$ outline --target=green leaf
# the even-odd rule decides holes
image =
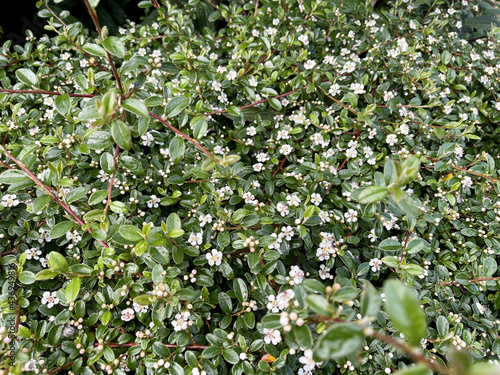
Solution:
[[[108,52],[112,55],[116,56],[120,58],[124,58],[126,54],[126,51],[125,46],[120,38],[113,36],[109,36],[104,40],[102,41],[102,45],[106,50]]]
[[[48,264],[51,269],[56,271],[67,272],[68,270],[68,264],[66,258],[61,254],[57,252],[53,251],[49,253],[48,258]]]
[[[146,240],[142,240],[135,245],[134,249],[134,253],[138,256],[140,256],[147,251],[148,247],[149,246],[147,241]]]
[[[58,223],[51,229],[50,234],[51,239],[55,239],[63,236],[67,233],[72,230],[72,229],[76,224],[70,221],[65,221]]]
[[[30,70],[25,68],[21,68],[17,70],[16,70],[15,74],[18,79],[25,84],[29,86],[35,86],[35,88],[38,84],[38,79],[36,75]]]
[[[342,323],[332,325],[327,331],[325,335],[320,339],[314,351],[314,355],[323,360],[336,360],[343,357],[351,355],[355,353],[362,348],[364,337],[361,328],[353,324],[346,324]]]
[[[96,44],[91,43],[87,43],[82,46],[83,50],[93,56],[96,56],[105,58],[106,57],[106,53],[104,49],[100,46]]]
[[[358,201],[363,204],[367,204],[377,202],[383,199],[387,196],[388,192],[387,188],[382,186],[370,186],[366,188],[354,191],[351,195],[351,198]]]
[[[378,247],[382,250],[385,251],[397,251],[402,249],[402,247],[399,241],[394,239],[385,239],[380,243]]]
[[[183,111],[189,104],[190,103],[190,99],[186,97],[182,96],[179,96],[172,99],[167,103],[166,109],[166,113],[167,118],[171,118],[177,115]]]
[[[234,350],[230,348],[225,348],[224,350],[223,348],[222,354],[225,360],[228,362],[232,364],[235,364],[239,362],[239,357],[235,350]]]
[[[306,297],[306,302],[311,309],[315,312],[321,315],[328,317],[332,316],[335,312],[335,309],[329,303],[324,296],[317,294],[311,294]]]
[[[54,101],[55,107],[56,109],[61,115],[66,116],[69,112],[71,105],[71,100],[68,94],[65,93],[56,97]]]
[[[203,162],[201,168],[202,171],[207,172],[211,171],[216,166],[217,162],[212,158],[206,158]]]
[[[128,99],[121,103],[121,106],[126,110],[139,116],[145,117],[148,118],[149,116],[149,112],[145,104],[139,100],[131,98],[132,99]]]
[[[146,306],[149,305],[155,301],[156,299],[154,296],[150,295],[140,295],[134,298],[134,302],[142,306]]]
[[[142,240],[144,239],[142,233],[137,227],[130,225],[123,225],[119,227],[118,231],[125,239],[133,242],[137,242]]]
[[[32,208],[34,213],[36,213],[44,210],[51,200],[51,197],[48,195],[42,195],[38,197],[33,201],[33,203]]]
[[[203,116],[197,116],[193,118],[190,123],[192,127],[194,126],[193,132],[193,136],[195,139],[199,139],[203,137],[204,136],[206,132],[208,127],[208,123],[207,122]]]
[[[232,313],[233,308],[231,299],[226,293],[222,292],[221,291],[218,295],[218,301],[221,308],[224,312],[228,314]]]
[[[237,298],[240,302],[244,302],[247,301],[248,297],[248,288],[245,281],[239,278],[235,278],[233,281],[233,289]],[[219,237],[221,233],[220,232]]]
[[[299,346],[305,349],[309,349],[312,347],[313,343],[313,338],[310,330],[308,324],[304,324],[301,326],[295,326],[293,331],[295,338],[296,341]]]
[[[181,236],[186,232],[182,229],[180,228],[175,228],[168,232],[168,237],[171,238],[176,238]]]
[[[119,120],[113,120],[111,127],[112,136],[114,140],[119,146],[127,151],[131,149],[132,145],[132,139],[130,130],[128,126],[123,121]]]
[[[4,171],[1,175],[0,173],[0,183],[5,184],[16,184],[23,183],[29,181],[30,181],[29,177],[22,171],[12,169]]]
[[[36,274],[35,279],[37,281],[41,281],[53,279],[55,277],[60,274],[60,272],[50,269],[45,269],[43,270],[42,270]]]
[[[282,110],[282,105],[280,101],[278,99],[274,98],[270,98],[269,101],[269,103],[275,110],[280,111]]]
[[[418,174],[420,170],[421,164],[420,159],[414,156],[410,156],[409,158],[405,159],[402,165],[402,170],[397,179],[396,185],[402,187],[406,185],[415,179]]]
[[[65,290],[65,297],[68,302],[71,302],[75,301],[76,297],[77,297],[80,290],[81,284],[81,278],[79,277],[74,277],[68,284]]]
[[[171,157],[175,160],[180,159],[184,156],[185,150],[185,144],[183,138],[176,136],[171,140],[169,147],[169,152]]]
[[[221,16],[221,12],[217,10],[215,11],[214,11],[209,15],[208,20],[210,22],[214,22],[218,20]]]
[[[425,337],[427,327],[425,314],[420,307],[420,302],[417,297],[415,290],[408,286],[404,285],[401,281],[394,279],[390,279],[384,283],[384,292],[386,296],[385,309],[389,315],[391,321],[396,329],[405,335],[412,344],[417,345],[420,343],[421,339]]]
[[[436,320],[436,325],[439,337],[441,338],[445,338],[448,335],[449,331],[449,323],[445,316],[438,316],[438,318]]]
[[[116,213],[126,213],[128,209],[126,205],[122,202],[118,201],[112,201],[109,207],[111,210],[112,211]]]
[[[103,131],[96,131],[89,135],[88,141],[87,139],[87,144],[91,149],[96,150],[105,149],[110,146],[113,145],[113,141],[109,132]]]
[[[375,317],[380,310],[381,298],[377,290],[367,281],[364,285],[364,289],[361,296],[361,301],[360,312],[363,317]]]
[[[35,282],[36,278],[35,279],[36,276],[33,272],[29,271],[24,271],[20,273],[18,278],[21,283],[27,285],[32,284]]]

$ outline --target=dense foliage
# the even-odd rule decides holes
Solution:
[[[36,39],[29,33],[25,47],[3,44],[0,57],[0,221],[1,293],[0,366],[4,373],[199,374],[392,374],[498,374],[500,289],[497,262],[500,253],[499,136],[500,30],[495,28],[499,11],[494,2],[403,0],[385,3],[323,0],[191,1],[142,0],[138,5],[145,13],[143,24],[130,23],[115,36],[100,26],[95,10],[99,0],[83,0],[97,28],[88,31],[65,11],[53,10],[47,1],[39,1],[40,14],[57,37]]]

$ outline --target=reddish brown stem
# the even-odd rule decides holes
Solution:
[[[63,95],[59,92],[42,90],[20,90],[6,89],[0,88],[0,92],[4,92],[14,94],[20,93],[37,94],[58,95]],[[76,97],[91,98],[96,96],[92,94],[73,94],[69,93],[67,94],[71,97]]]
[[[1,165],[6,168],[8,169],[12,169],[13,168],[8,165],[0,161],[0,165]]]
[[[95,11],[90,4],[88,0],[84,0],[85,4],[90,15],[101,39],[104,39],[102,34],[102,30],[99,23],[97,15]],[[121,82],[121,80],[114,63],[109,52],[106,51],[106,57],[109,64],[111,68],[121,94],[124,94]]]
[[[283,166],[287,159],[285,156],[280,163],[277,169],[273,172],[272,177],[276,177],[275,176],[283,167]]]
[[[165,125],[169,128],[175,133],[179,135],[187,140],[194,145],[209,157],[214,159],[217,163],[221,162],[211,154],[204,148],[195,140],[174,127],[170,124],[160,117],[150,112],[150,116],[156,119]]]
[[[0,144],[0,151],[4,152],[6,156],[10,159],[16,164],[27,174],[29,178],[43,190],[60,206],[72,217],[74,218],[79,225],[83,226],[85,223],[73,212],[69,206],[64,203],[44,184],[23,164],[12,155]],[[106,248],[110,247],[104,241],[100,240],[98,241]],[[92,235],[92,230],[89,228],[85,229]]]
[[[372,330],[370,336],[381,341],[386,343],[401,350],[415,361],[424,364],[435,372],[443,374],[450,374],[450,372],[447,368],[442,366],[435,362],[432,362],[419,352],[414,350],[410,347],[397,340],[392,337],[375,330]]]
[[[500,280],[500,277],[483,277],[481,278],[471,279],[467,281],[470,282],[476,282],[489,281],[493,281]],[[455,285],[459,285],[461,283],[458,281],[452,281],[448,282],[440,283],[439,286]]]

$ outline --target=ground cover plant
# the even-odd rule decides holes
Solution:
[[[499,103],[499,10],[495,2],[401,0],[380,3],[320,0],[142,1],[137,5],[144,16],[142,24],[129,22],[114,35],[99,23],[95,10],[99,0],[83,0],[96,26],[90,31],[65,11],[44,0],[37,4],[53,37],[34,38],[29,31],[25,46],[3,44],[0,57],[0,233],[1,289],[0,368],[2,373],[145,374],[432,374],[498,374],[500,293],[497,260],[500,253]]]

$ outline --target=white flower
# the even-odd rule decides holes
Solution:
[[[306,35],[302,35],[298,37],[298,40],[303,43],[303,44],[307,46],[309,43],[308,36]]]
[[[269,302],[267,304],[267,309],[271,310],[271,312],[276,313],[280,311],[279,304],[279,303],[274,295],[269,295],[268,298]]]
[[[210,266],[214,266],[215,265],[219,266],[221,264],[223,253],[214,249],[213,249],[211,253],[206,254],[206,259],[207,259]]]
[[[237,78],[237,74],[234,70],[230,70],[227,74],[227,79],[232,81],[233,80]]]
[[[278,300],[278,306],[280,310],[282,310],[289,307],[289,301],[293,299],[295,296],[294,292],[292,289],[287,289],[276,297],[277,302]]]
[[[350,148],[346,150],[346,157],[350,158],[354,158],[356,157],[358,153],[356,149],[354,148]]]
[[[140,137],[144,141],[141,143],[145,146],[152,146],[150,145],[154,144],[154,137],[148,132]]]
[[[287,195],[286,199],[288,204],[292,206],[298,207],[300,205],[301,201],[298,195],[294,194],[295,195]]]
[[[13,207],[17,206],[20,202],[15,194],[7,194],[2,197],[1,205],[4,207]]]
[[[304,365],[304,369],[305,371],[309,371],[313,370],[316,365],[320,365],[322,363],[320,362],[316,363],[313,358],[313,354],[311,349],[309,349],[304,351],[304,355],[303,356],[299,358],[299,362],[303,364]]]
[[[252,76],[248,81],[250,86],[255,87],[257,87],[258,83],[256,79],[254,79],[256,78]]]
[[[483,312],[486,312],[487,308],[483,305],[478,302],[476,304],[477,309],[478,307],[479,312],[481,315],[485,313]]]
[[[344,215],[348,223],[355,222],[357,221],[357,215],[358,215],[357,211],[353,210],[354,209],[349,209]]]
[[[386,142],[391,146],[393,146],[398,140],[396,135],[394,134],[389,134],[386,138]]]
[[[374,228],[370,230],[370,234],[368,235],[368,239],[369,238],[371,242],[375,242],[378,237],[379,236],[376,236],[375,232],[375,228]]]
[[[462,179],[461,183],[463,186],[468,187],[472,187],[473,183],[473,181],[470,176],[466,176]]]
[[[280,202],[281,203],[278,203],[276,208],[281,215],[282,216],[284,217],[289,214],[289,207],[284,204]]]
[[[147,202],[147,206],[150,208],[155,207],[155,208],[159,206],[159,202],[162,200],[158,198],[157,199],[156,195],[151,195],[150,200]]]
[[[134,319],[135,317],[134,310],[130,308],[127,308],[121,312],[121,319],[124,321],[129,321]]]
[[[199,220],[200,226],[203,227],[207,224],[205,223],[211,223],[212,221],[212,216],[210,214],[202,215],[204,214],[200,215]]]
[[[289,155],[293,150],[293,149],[290,145],[286,144],[280,148],[280,153],[284,155]]]
[[[364,89],[364,85],[359,83],[352,83],[350,87],[350,89],[354,91],[354,94],[362,94],[367,92]]]
[[[171,322],[173,326],[175,331],[179,331],[187,329],[189,324],[188,323],[189,318],[190,314],[189,312],[182,312],[184,313],[179,313],[175,315],[175,320]]]
[[[43,254],[41,253],[43,252],[36,248],[33,248],[25,250],[26,255],[26,259],[30,260],[32,259],[39,260],[39,255]]]
[[[144,313],[148,311],[148,306],[146,305],[141,305],[135,302],[133,302],[133,307],[135,311],[135,312],[140,313]]]
[[[52,308],[54,305],[59,304],[59,300],[56,296],[56,292],[55,291],[51,293],[47,291],[43,293],[43,297],[41,301],[42,304],[47,304],[48,309],[49,308]]]
[[[305,275],[304,271],[302,270],[297,266],[292,266],[290,271],[289,274],[290,277],[294,284],[298,284],[302,283],[303,280]]]
[[[370,265],[373,272],[375,272],[379,271],[382,264],[382,261],[377,258],[374,258],[369,261],[369,265]]]
[[[221,83],[217,81],[213,81],[215,82],[212,82],[212,89],[216,91],[221,91]]]
[[[322,202],[322,198],[321,198],[320,194],[316,193],[312,193],[314,194],[311,194],[311,203],[312,203],[317,206]]]
[[[319,275],[322,280],[324,280],[330,277],[330,272],[329,274],[330,268],[328,268],[323,264],[320,265]]]
[[[500,102],[496,102],[495,107],[496,109],[500,111]]]
[[[264,335],[264,342],[267,344],[273,343],[271,344],[276,345],[281,342],[281,336],[280,331],[273,329],[269,329],[265,328],[263,329]]]
[[[198,233],[191,233],[188,239],[188,242],[193,246],[200,245],[202,242],[202,232]]]
[[[320,211],[318,215],[322,221],[323,224],[331,221],[330,216],[328,212],[324,211]]]
[[[313,60],[309,60],[304,64],[304,68],[307,70],[311,70],[312,69],[316,66],[316,62]]]
[[[48,264],[48,260],[45,258],[40,258],[39,261],[41,265],[43,268],[47,268]]]
[[[246,129],[247,135],[252,136],[256,135],[257,133],[256,128],[253,126],[251,126]]]
[[[340,86],[336,83],[334,84],[332,84],[329,89],[329,94],[333,96],[336,96],[339,92],[340,94]]]

